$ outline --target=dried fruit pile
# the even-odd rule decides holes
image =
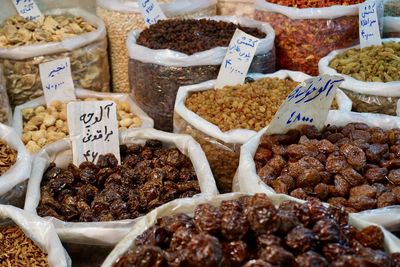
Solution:
[[[379,46],[372,46],[361,49],[350,49],[338,55],[330,62],[329,66],[339,72],[339,73],[348,75],[360,81],[375,82],[385,82],[400,81],[400,42],[387,42]]]
[[[113,266],[117,267],[134,266],[201,266],[205,267],[220,266],[265,267],[276,266],[397,266],[400,262],[400,253],[389,254],[383,251],[384,235],[381,229],[375,226],[370,226],[361,230],[347,224],[348,217],[342,208],[325,208],[320,201],[312,201],[302,204],[285,200],[277,209],[265,194],[257,194],[251,197],[244,197],[237,200],[223,201],[218,208],[205,203],[196,207],[193,219],[186,214],[181,214],[160,218],[156,225],[148,229],[135,240],[135,247],[130,249],[121,256]]]
[[[317,8],[328,7],[336,5],[353,5],[361,3],[362,3],[366,0],[266,0],[267,2],[285,6],[300,8]]]
[[[237,28],[257,38],[265,38],[266,34],[256,28],[244,27],[233,23],[206,19],[195,20],[197,19],[187,19],[185,20],[164,20],[160,21],[141,32],[137,40],[137,44],[154,49],[169,49],[191,55],[195,53],[211,49],[215,47],[227,47],[236,29]]]
[[[15,226],[0,226],[0,266],[7,266],[20,267],[29,266],[42,267],[49,266],[47,256],[47,254],[41,251],[41,250],[32,240],[28,238],[25,234],[19,227]]]
[[[284,193],[302,199],[318,198],[331,204],[345,207],[348,212],[355,212],[400,204],[400,129],[396,129],[385,131],[380,128],[371,128],[361,123],[350,123],[344,127],[328,126],[320,133],[314,126],[304,126],[298,130],[292,130],[284,135],[263,136],[255,156],[257,172],[263,181],[279,193]]]
[[[17,159],[17,151],[12,148],[7,144],[0,140],[0,176],[4,174],[6,172],[16,163]]]
[[[52,216],[64,221],[73,221],[88,222],[133,219],[143,215],[157,207],[176,198],[190,197],[200,192],[196,174],[189,158],[174,148],[163,148],[161,142],[156,140],[148,140],[144,146],[138,145],[131,145],[121,149],[122,164],[120,165],[113,154],[101,155],[96,164],[89,162],[84,162],[78,167],[72,164],[65,169],[61,169],[53,164],[48,168],[43,177],[41,185],[41,199],[37,211],[40,216]]]
[[[22,110],[23,127],[22,140],[29,152],[34,153],[38,152],[43,147],[48,144],[52,143],[65,137],[68,135],[67,108],[67,103],[62,103],[59,101],[55,101],[48,107],[41,105],[35,108],[27,108]],[[136,128],[140,127],[142,123],[139,117],[138,117],[131,112],[129,104],[126,102],[110,99],[85,98],[83,101],[112,100],[116,102],[117,106],[117,117],[119,125],[119,130],[125,130],[129,128]]]

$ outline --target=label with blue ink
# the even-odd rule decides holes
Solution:
[[[23,17],[28,20],[31,20],[35,21],[39,19],[43,16],[40,10],[34,0],[11,0],[15,7],[19,15]]]
[[[160,20],[166,19],[166,17],[160,7],[159,3],[155,0],[139,0],[138,2],[140,11],[143,17],[145,22],[148,26],[156,23]]]
[[[382,43],[377,12],[378,6],[377,2],[373,0],[369,0],[359,5],[359,29],[360,47],[362,48],[374,45],[382,45]]]

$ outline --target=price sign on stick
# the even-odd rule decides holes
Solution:
[[[381,45],[382,43],[379,27],[378,17],[377,12],[378,7],[377,3],[373,0],[369,0],[359,5],[359,32],[360,44],[361,48],[362,48],[374,45]]]
[[[307,124],[316,126],[319,130],[323,128],[338,86],[342,83],[344,79],[338,76],[323,75],[323,76],[318,77],[307,80],[294,89],[288,96],[278,111],[269,125],[267,131],[268,134],[277,134],[286,133],[288,130],[296,128],[297,126]]]
[[[120,163],[119,135],[116,108],[115,102],[111,101],[90,101],[88,102],[72,102],[67,105],[68,126],[71,140],[72,140],[73,162],[77,166],[84,161],[88,161],[96,163],[100,155],[108,153],[114,154]]]
[[[40,64],[39,67],[42,86],[47,106],[49,106],[53,101],[58,100],[65,102],[72,101],[76,100],[75,91],[71,71],[69,58],[64,58],[62,59],[56,60]]]
[[[28,20],[37,20],[41,17],[43,16],[40,10],[36,4],[34,0],[11,0],[15,7],[19,15],[23,17]]]
[[[151,25],[157,23],[157,21],[164,19],[166,19],[166,17],[160,7],[159,3],[155,0],[139,0],[138,2],[140,11],[142,15],[144,18],[146,25]]]
[[[238,29],[236,29],[230,43],[226,54],[220,69],[216,84],[216,88],[221,88],[228,85],[232,85],[243,84],[260,41],[259,39],[252,36]]]

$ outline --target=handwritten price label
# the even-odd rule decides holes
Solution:
[[[301,84],[290,93],[276,114],[268,127],[267,132],[269,134],[278,134],[285,133],[289,130],[295,128],[300,125],[308,124],[316,126],[319,130],[323,128],[338,86],[342,83],[344,79],[338,76],[323,75],[322,76],[306,80],[305,82]]]
[[[43,16],[40,10],[36,4],[34,0],[11,0],[20,16],[21,16],[28,20],[38,20],[39,18]]]
[[[139,7],[140,11],[144,18],[146,25],[151,25],[157,23],[159,20],[166,19],[166,17],[161,9],[159,4],[158,4],[157,0],[139,0]]]
[[[68,125],[69,129],[70,137],[72,141],[73,163],[78,166],[81,163],[85,161],[96,163],[100,155],[108,153],[114,154],[120,163],[119,135],[116,108],[115,102],[111,101],[86,101],[84,102],[70,102],[67,106]]]
[[[216,84],[216,88],[221,88],[225,86],[232,85],[243,84],[260,41],[259,39],[252,36],[238,29],[236,29],[230,43],[226,54],[220,69]]]
[[[39,65],[40,75],[43,90],[47,105],[48,107],[54,100],[59,100],[63,102],[73,101],[76,100],[74,84],[73,83],[70,65],[70,58],[66,58],[43,63]]]
[[[361,48],[362,48],[374,45],[382,45],[382,42],[379,27],[378,17],[377,12],[378,7],[377,3],[373,0],[368,0],[370,1],[366,1],[359,6],[359,32],[360,44]]]

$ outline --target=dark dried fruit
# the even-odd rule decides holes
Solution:
[[[380,227],[376,226],[370,226],[363,229],[357,233],[356,238],[363,246],[369,247],[373,249],[383,249],[384,235]]]

